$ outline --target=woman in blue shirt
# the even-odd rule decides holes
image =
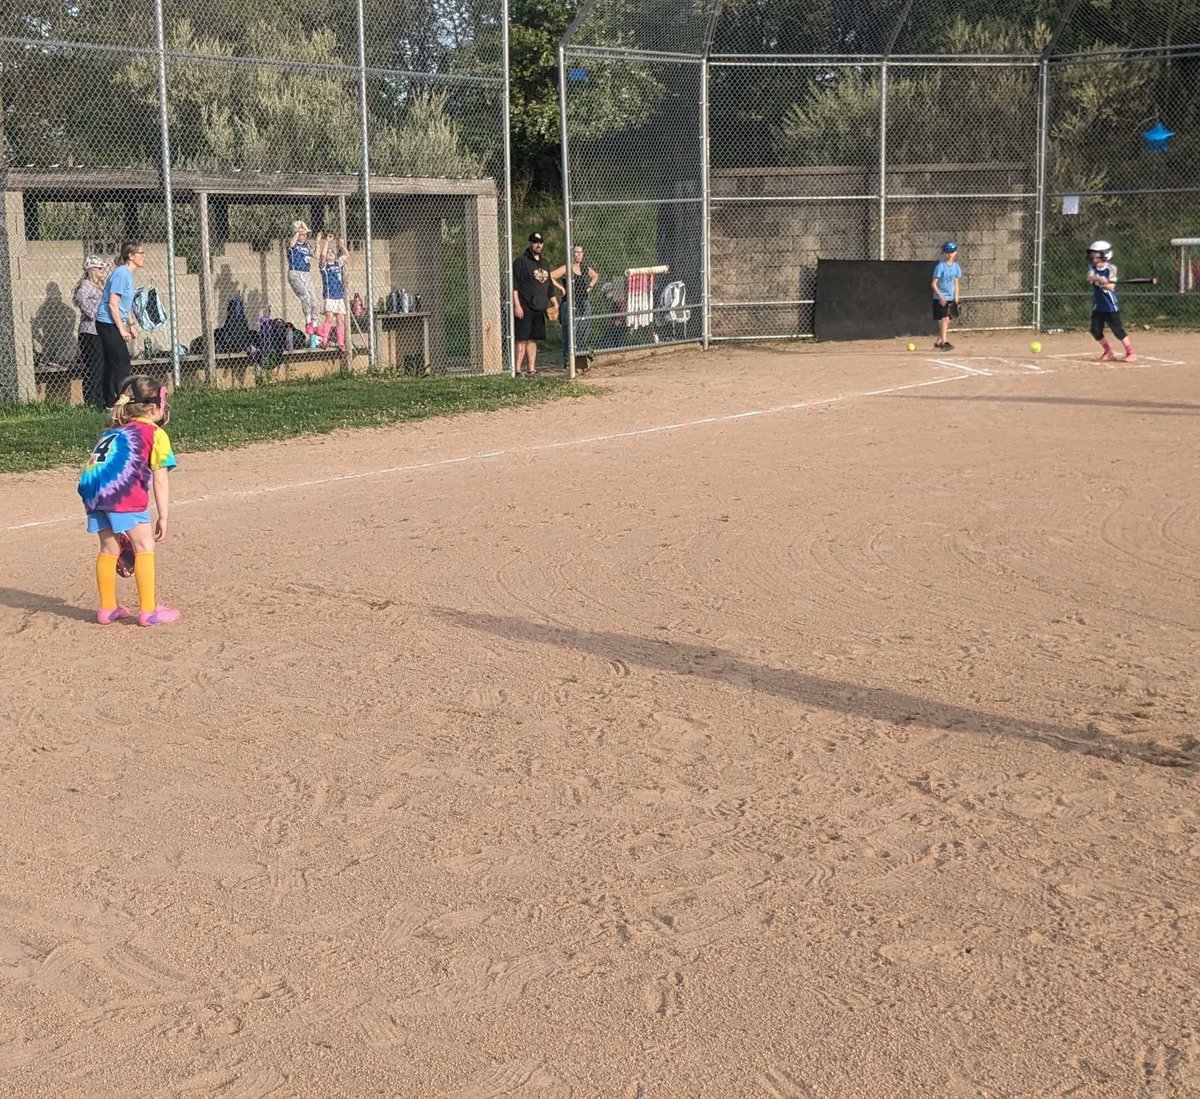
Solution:
[[[96,331],[101,343],[104,363],[101,384],[102,401],[106,410],[111,410],[116,400],[122,381],[132,374],[130,344],[136,342],[139,335],[132,309],[135,290],[134,274],[144,266],[145,252],[141,242],[125,242],[120,251],[120,263],[107,278],[102,291],[100,304],[96,312]]]

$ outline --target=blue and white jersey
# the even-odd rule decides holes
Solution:
[[[313,250],[311,244],[307,241],[300,241],[296,245],[287,247],[288,271],[310,272]]]
[[[1117,267],[1110,262],[1104,262],[1098,265],[1089,265],[1088,280],[1093,286],[1093,311],[1107,313],[1115,313],[1119,311],[1117,294],[1115,289],[1106,289],[1096,284],[1095,279],[1103,279],[1117,283]]]
[[[322,266],[321,271],[324,298],[328,300],[342,300],[344,296],[344,269],[342,261],[336,260],[327,262]]]

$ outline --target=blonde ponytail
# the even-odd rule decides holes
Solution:
[[[109,427],[120,427],[135,419],[148,416],[157,408],[159,393],[159,383],[149,375],[139,374],[125,378],[106,422]]]

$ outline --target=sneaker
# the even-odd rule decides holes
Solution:
[[[1137,357],[1135,353],[1130,351],[1123,357],[1122,361],[1126,363],[1132,363],[1137,361]]]
[[[946,342],[941,344],[941,350],[946,351],[952,350],[954,345],[948,342]]]
[[[1110,347],[1105,347],[1098,361],[1103,362],[1114,360],[1114,353]]]
[[[182,615],[179,610],[159,605],[153,612],[139,612],[138,621],[140,626],[152,626],[174,622]]]
[[[932,349],[940,351],[944,349],[944,345],[940,342],[935,342]]]
[[[115,608],[107,611],[102,609],[97,611],[97,622],[104,625],[111,624],[121,619],[131,616],[131,610],[119,605]]]

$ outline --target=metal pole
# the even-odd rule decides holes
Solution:
[[[507,319],[508,373],[515,378],[516,357],[515,352],[515,317],[513,309],[513,272],[512,187],[510,97],[509,9],[508,0],[503,0],[501,13],[503,70],[502,111],[505,199],[504,214],[506,286],[507,290],[504,308]]]
[[[879,217],[878,234],[879,260],[886,260],[886,226],[887,164],[886,152],[888,123],[887,118],[887,87],[888,65],[886,60],[881,63],[880,133],[879,138]]]
[[[360,135],[361,147],[361,175],[360,182],[364,208],[364,243],[368,349],[368,367],[371,371],[377,368],[377,357],[373,271],[372,233],[366,69],[364,0],[356,0],[357,14]]]
[[[702,242],[702,281],[701,292],[702,314],[702,346],[705,351],[709,348],[711,339],[711,225],[710,221],[711,197],[710,165],[711,147],[709,117],[709,88],[710,66],[707,54],[702,61],[700,91],[701,163],[702,222],[701,226]]]
[[[561,132],[562,176],[565,234],[566,264],[565,277],[568,288],[572,288],[572,276],[573,272],[572,253],[573,248],[569,172],[568,123],[567,111],[565,49],[561,42],[558,48],[560,128]],[[575,345],[573,316],[569,313],[566,318],[565,336],[567,341],[568,378],[575,379]],[[569,292],[565,304],[573,314],[575,305]]]
[[[173,192],[167,98],[166,54],[163,9],[162,0],[155,0],[156,59],[157,67],[161,153],[161,176],[165,202],[166,237],[169,308],[169,326],[173,383],[177,389],[181,381],[181,371],[178,350],[178,306],[173,205]]]
[[[1047,188],[1048,133],[1049,125],[1049,58],[1043,58],[1040,68],[1040,90],[1038,112],[1038,133],[1035,234],[1034,303],[1034,328],[1041,330],[1043,319],[1045,247]]]

